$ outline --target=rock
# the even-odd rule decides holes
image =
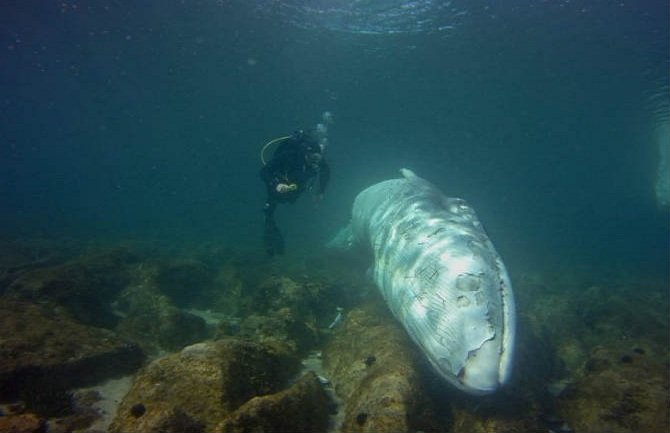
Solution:
[[[5,401],[20,398],[40,404],[67,404],[62,401],[69,388],[94,384],[104,379],[122,375],[135,371],[143,362],[143,355],[139,348],[120,339],[113,332],[99,328],[89,327],[73,321],[62,309],[52,304],[30,304],[22,301],[5,299],[0,301],[0,399]]]
[[[63,307],[77,320],[88,325],[109,328],[116,326],[117,318],[112,312],[109,304],[113,298],[129,282],[128,266],[137,259],[125,249],[119,248],[86,256],[81,256],[64,264],[37,269],[24,273],[12,282],[5,294],[9,297],[37,302],[53,302]]]
[[[260,281],[253,291],[249,311],[251,313],[269,315],[273,312],[281,310],[291,310],[295,317],[300,317],[310,328],[326,328],[335,316],[337,307],[342,305],[345,300],[343,291],[336,288],[324,280],[308,278],[304,275],[299,278],[293,278],[286,276],[273,275]]]
[[[203,263],[197,260],[183,258],[185,259],[174,259],[159,267],[156,277],[156,283],[160,288],[161,292],[170,298],[174,304],[180,307],[189,307],[193,306],[193,302],[200,297],[207,286],[211,284],[215,274]]]
[[[271,312],[264,316],[253,314],[247,317],[241,322],[238,336],[273,347],[276,351],[284,353],[289,356],[298,358],[315,346],[318,341],[317,331],[289,308],[280,308],[279,310]]]
[[[588,363],[598,367],[585,369],[582,376],[575,381],[570,390],[562,396],[557,405],[559,413],[575,431],[606,431],[615,433],[650,432],[670,431],[670,401],[667,386],[670,381],[670,373],[666,364],[657,357],[631,353],[632,362],[626,363],[620,362],[621,353],[618,347],[607,347],[601,346],[593,349]]]
[[[179,297],[172,292],[193,290],[193,286],[188,286],[189,280],[198,287],[204,283],[204,265],[179,262],[166,268],[163,273],[159,267],[138,263],[138,258],[126,248],[116,248],[88,255],[83,255],[64,264],[40,268],[24,273],[13,281],[6,293],[8,297],[36,302],[50,302],[60,305],[78,321],[91,325],[115,330],[130,340],[137,342],[149,353],[161,349],[173,351],[209,337],[207,326],[201,318],[182,311],[173,304],[170,297],[162,292],[159,282],[165,285],[169,294]]]
[[[265,279],[257,286],[250,288],[251,296],[247,300],[250,313],[239,321],[239,326],[232,327],[229,323],[224,322],[219,327],[216,334],[217,337],[233,335],[271,346],[294,357],[303,357],[320,342],[331,315],[336,313],[336,308],[325,296],[326,286],[311,281],[299,282],[287,277],[272,276]],[[235,304],[234,298],[229,301]],[[327,310],[328,314],[323,313]]]
[[[489,433],[493,432],[510,433],[548,433],[552,432],[557,433],[557,431],[540,425],[538,420],[534,420],[527,417],[517,418],[511,418],[501,414],[492,407],[480,413],[476,404],[465,409],[461,408],[455,408],[453,415],[453,428],[448,432],[459,433]]]
[[[296,371],[297,365],[288,360],[273,353],[265,346],[232,338],[215,341],[210,341],[188,346],[180,352],[155,360],[138,373],[130,390],[123,400],[110,427],[110,432],[126,433],[160,431],[172,431],[166,427],[184,424],[192,431],[197,431],[198,425],[210,432],[224,417],[254,396],[276,392],[289,376]]]
[[[13,281],[21,275],[40,267],[51,266],[66,253],[64,249],[58,248],[51,245],[30,245],[23,241],[2,239],[0,242],[0,296],[4,292],[11,283]]]
[[[239,316],[245,305],[249,307],[251,303],[249,299],[244,295],[249,292],[249,288],[239,275],[238,269],[232,262],[226,262],[218,268],[217,273],[212,284],[206,288],[200,300],[201,303],[206,302],[206,308],[216,310],[230,316]]]
[[[4,416],[0,417],[0,432],[11,433],[45,433],[47,429],[45,420],[40,418],[35,415],[30,413],[13,415]]]
[[[134,272],[132,282],[118,295],[113,304],[116,314],[121,317],[120,321],[116,329],[122,335],[141,345],[146,352],[151,353],[161,350],[174,351],[179,350],[188,345],[209,338],[209,333],[205,321],[201,318],[181,310],[174,306],[170,298],[162,293],[156,282],[156,268],[149,266],[144,266]]]
[[[169,412],[165,418],[161,419],[159,423],[151,430],[148,432],[155,433],[206,433],[205,424],[193,418],[179,408],[175,408]]]
[[[396,432],[413,431],[417,429],[425,430],[433,421],[425,414],[418,416],[420,407],[425,402],[421,379],[417,370],[416,350],[402,328],[394,322],[384,304],[378,303],[374,305],[368,304],[362,307],[351,310],[331,341],[323,351],[324,366],[339,398],[344,402],[344,420],[340,431],[353,432]],[[373,355],[376,361],[372,364],[365,362]]]
[[[301,377],[298,381],[286,390],[273,394],[255,397],[227,416],[216,428],[216,433],[243,433],[248,432],[269,433],[292,432],[323,432],[327,430],[328,424],[329,398],[323,389],[317,377],[312,371]]]

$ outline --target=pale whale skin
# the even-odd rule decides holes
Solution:
[[[384,181],[371,186],[359,193],[354,202],[350,224],[331,241],[329,246],[344,248],[368,244],[374,256],[373,278],[393,314],[402,324],[412,339],[421,349],[439,374],[458,388],[472,394],[491,393],[507,382],[511,374],[515,333],[515,309],[511,283],[503,263],[477,218],[473,209],[462,199],[446,197],[433,185],[408,170],[402,169],[403,178]]]

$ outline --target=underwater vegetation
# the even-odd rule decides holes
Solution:
[[[516,292],[518,319],[516,358],[510,383],[489,396],[470,396],[454,388],[436,374],[387,307],[372,282],[365,277],[365,263],[326,252],[269,259],[242,250],[205,244],[172,248],[146,244],[86,245],[4,240],[0,245],[0,431],[109,432],[402,432],[657,432],[670,430],[669,292],[667,279],[623,273],[613,274],[561,269],[510,274]]]

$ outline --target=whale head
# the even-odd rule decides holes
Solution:
[[[512,368],[516,317],[511,283],[504,265],[478,220],[472,208],[462,199],[446,199],[440,212],[430,213],[436,218],[423,218],[420,225],[414,225],[412,243],[418,246],[413,250],[407,247],[401,251],[414,251],[414,255],[397,259],[391,286],[404,295],[390,298],[389,305],[440,375],[460,389],[472,394],[485,394],[493,392],[508,381]],[[416,214],[408,212],[406,218],[411,219]]]
[[[508,381],[512,370],[515,329],[515,309],[510,281],[503,264],[489,243],[482,243],[478,249],[476,241],[469,239],[465,250],[454,245],[439,256],[439,260],[431,265],[436,269],[441,269],[439,278],[431,282],[427,280],[419,284],[418,289],[422,296],[417,297],[405,312],[404,322],[414,339],[419,344],[438,373],[458,388],[470,394],[480,395],[494,392]]]

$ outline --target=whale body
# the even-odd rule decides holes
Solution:
[[[460,389],[471,394],[485,394],[493,392],[508,381],[512,367],[515,333],[515,308],[511,283],[504,265],[473,210],[463,199],[445,197],[435,186],[406,169],[401,169],[402,178],[388,180],[372,185],[358,194],[353,205],[351,221],[328,245],[337,248],[350,248],[367,245],[372,251],[374,262],[371,272],[375,282],[392,313],[441,376]]]

